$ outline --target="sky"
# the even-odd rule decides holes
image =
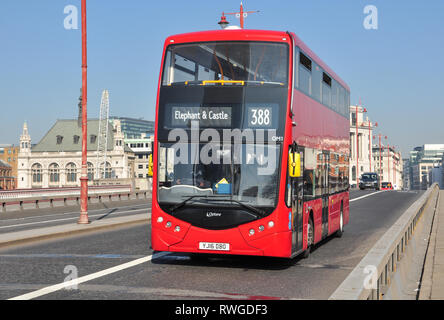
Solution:
[[[444,107],[442,97],[444,93],[444,23],[444,0],[419,1],[385,0],[243,0],[245,10],[260,10],[245,19],[245,28],[290,31],[294,32],[328,65],[348,84],[351,90],[351,104],[360,102],[368,111],[367,116],[379,125],[376,132],[388,136],[388,144],[397,146],[405,158],[414,147],[428,143],[444,143]],[[33,143],[37,143],[58,119],[78,118],[77,106],[81,84],[81,49],[80,0],[2,0],[0,4],[0,144],[18,144],[24,121],[28,123],[29,130]],[[164,39],[170,35],[188,32],[218,29],[222,11],[230,12],[239,10],[240,0],[215,1],[211,0],[170,0],[166,1],[138,0],[87,0],[88,54],[88,117],[99,118],[101,91],[108,88],[110,95],[110,115],[140,118],[154,121],[157,87]],[[64,10],[70,4],[78,9],[78,29],[66,29],[64,22],[68,15]],[[363,10],[368,4],[377,8],[377,29],[366,29],[363,22],[369,14]],[[227,16],[231,25],[239,25],[238,18]]]

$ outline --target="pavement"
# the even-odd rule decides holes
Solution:
[[[444,300],[444,190],[439,190],[439,196],[431,233],[429,241],[429,245],[425,261],[419,297],[420,300]]]

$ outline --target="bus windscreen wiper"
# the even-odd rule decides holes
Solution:
[[[170,208],[170,212],[172,213],[173,212],[179,208],[184,206],[186,203],[195,198],[201,197],[205,198],[208,196],[202,195],[194,195],[189,197],[183,201],[177,204]]]
[[[262,210],[248,204],[244,202],[230,198],[215,196],[212,197],[210,196],[205,197],[211,200],[222,201],[230,201],[238,204],[252,211],[261,217],[267,216],[266,215],[266,213]]]

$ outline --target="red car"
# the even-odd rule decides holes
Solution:
[[[382,182],[381,186],[381,190],[393,190],[393,186],[391,182]]]

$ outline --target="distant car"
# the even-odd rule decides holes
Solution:
[[[393,184],[392,186],[391,182],[382,182],[381,185],[381,190],[393,190]]]
[[[377,173],[371,172],[367,172],[369,173],[364,173],[362,174],[359,182],[359,186],[360,190],[368,189],[372,189],[379,190],[379,177]]]

